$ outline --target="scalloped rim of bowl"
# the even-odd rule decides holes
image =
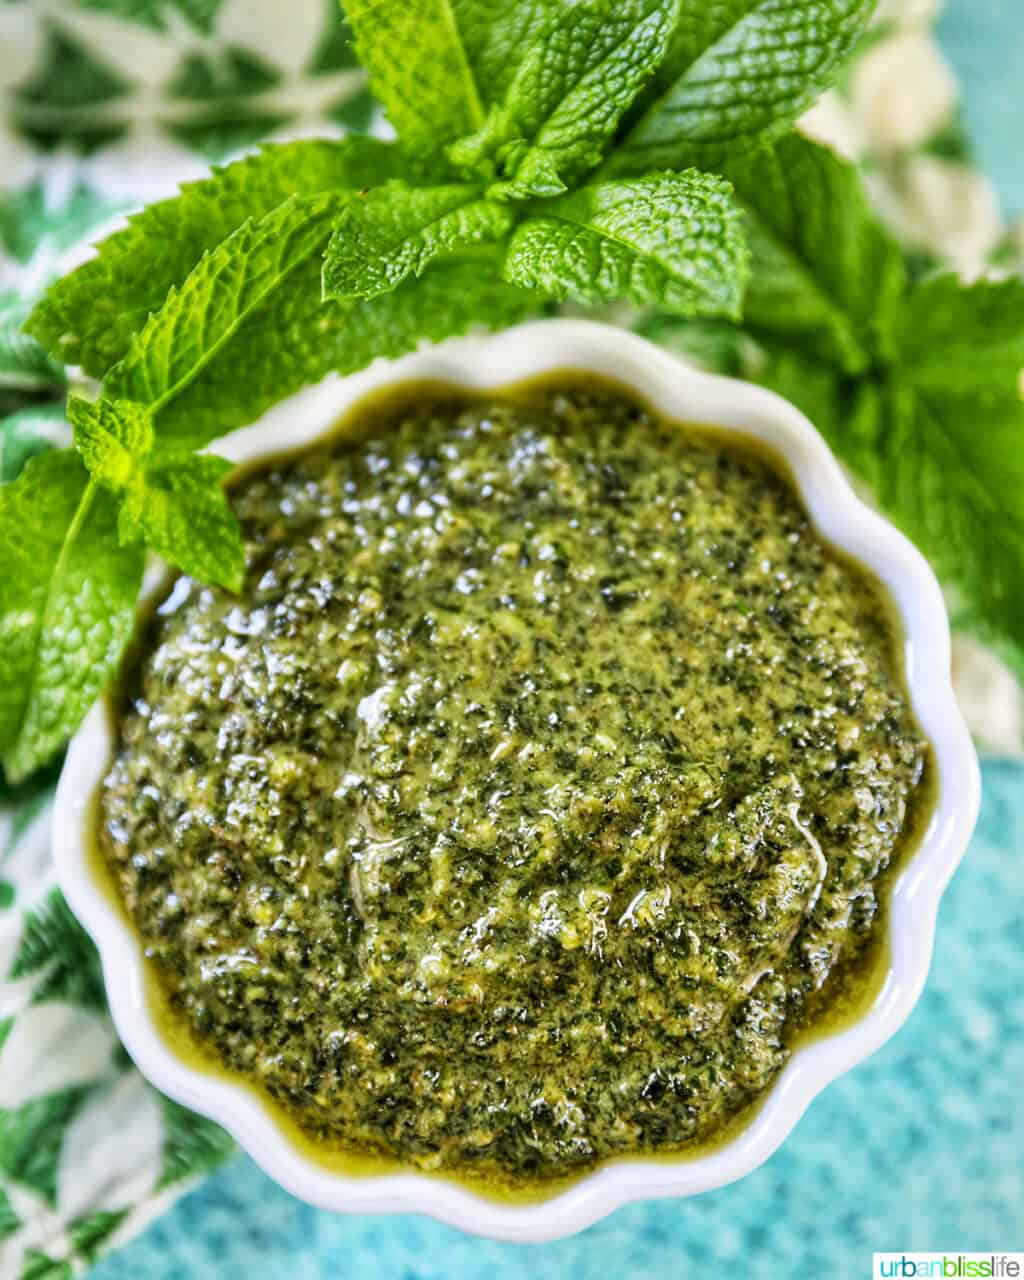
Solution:
[[[783,458],[818,531],[884,582],[903,624],[905,675],[915,715],[933,749],[937,784],[935,807],[926,829],[893,888],[889,916],[890,962],[883,984],[870,1008],[852,1025],[797,1048],[748,1126],[717,1150],[679,1160],[624,1158],[600,1167],[550,1198],[523,1204],[497,1202],[455,1182],[410,1171],[352,1176],[326,1171],[291,1144],[251,1086],[197,1071],[178,1059],[159,1034],[146,1003],[142,947],[95,880],[88,858],[90,802],[108,763],[113,736],[102,700],[93,708],[72,743],[59,781],[54,819],[54,853],[61,885],[73,910],[99,947],[112,1017],[123,1043],[143,1074],[166,1095],[220,1123],[271,1177],[294,1195],[320,1208],[349,1213],[421,1212],[470,1233],[511,1241],[545,1241],[574,1233],[629,1201],[697,1194],[738,1179],[765,1161],[785,1139],[815,1096],[831,1081],[866,1058],[894,1034],[914,1007],[928,975],[939,900],[971,837],[980,804],[980,768],[966,725],[954,699],[950,673],[950,631],[940,587],[926,561],[907,539],[857,498],[829,449],[809,421],[788,402],[761,388],[694,370],[635,334],[592,322],[556,318],[524,324],[492,336],[455,339],[344,378],[331,377],[276,406],[258,422],[223,439],[217,450],[240,463],[316,442],[369,393],[427,378],[475,390],[495,390],[555,371],[594,373],[620,382],[667,418],[755,437]]]

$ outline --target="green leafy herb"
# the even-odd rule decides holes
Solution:
[[[141,549],[120,546],[115,505],[89,477],[76,454],[54,449],[33,457],[15,481],[0,488],[0,671],[0,750],[9,779],[18,781],[57,750],[112,675],[133,627],[135,601],[143,574]]]
[[[789,351],[773,351],[760,380],[802,407],[848,465],[870,486],[883,508],[923,550],[955,592],[961,621],[999,646],[1023,673],[1024,607],[1019,590],[1024,553],[1024,409],[1012,380],[993,381],[989,387],[967,387],[950,397],[917,380],[913,367],[899,362],[883,374],[850,379],[837,377],[834,370]]]
[[[128,490],[119,514],[118,530],[123,543],[142,537],[160,556],[197,579],[218,584],[236,592],[241,589],[245,561],[239,525],[223,489],[223,480],[233,467],[224,459],[210,455],[193,455],[169,464],[147,467],[142,481]]]
[[[323,296],[369,298],[393,289],[410,275],[419,276],[435,258],[476,243],[500,240],[510,229],[514,219],[507,205],[482,198],[480,189],[464,185],[411,189],[394,182],[349,203],[336,220],[324,261]]]
[[[68,402],[68,416],[74,427],[74,443],[87,468],[97,480],[115,492],[125,492],[139,480],[144,462],[151,449],[154,437],[151,415],[147,409],[130,401],[101,401],[94,403],[73,396]]]
[[[76,454],[57,448],[1,470],[0,561],[0,750],[9,776],[22,776],[58,748],[113,670],[131,629],[131,605],[142,572],[142,542],[190,574],[232,589],[242,584],[242,542],[223,487],[227,464],[198,451],[309,382],[478,327],[500,327],[566,298],[598,307],[621,299],[650,309],[650,330],[791,390],[944,568],[988,629],[1021,644],[1024,631],[1007,585],[1023,566],[1016,501],[1018,401],[1009,374],[1021,355],[1014,293],[945,282],[911,288],[899,249],[878,226],[848,165],[784,130],[831,78],[868,21],[873,0],[576,0],[396,0],[388,5],[352,0],[345,6],[355,45],[399,140],[304,141],[266,148],[134,216],[86,263],[49,288],[28,321],[35,346],[8,345],[19,397],[60,391],[59,359],[103,381],[98,400],[72,399]],[[911,457],[921,447],[932,450],[910,494]],[[744,328],[735,324],[748,283]],[[983,351],[967,352],[984,325]]]
[[[478,133],[455,143],[448,153],[454,163],[503,177],[493,193],[518,197],[560,195],[569,183],[598,163],[619,120],[663,56],[678,19],[680,0],[602,0],[598,3],[569,6],[566,12],[544,26],[526,52],[504,100],[492,108]]]
[[[964,286],[950,273],[929,278],[913,291],[900,310],[898,321],[898,341],[902,356],[922,392],[939,399],[994,395],[1000,399],[1017,387],[1019,376],[1024,366],[1024,282],[1017,278]]]
[[[306,197],[292,197],[257,222],[247,222],[199,261],[179,290],[172,289],[162,307],[149,318],[123,358],[104,379],[104,392],[115,398],[138,401],[156,414],[214,357],[244,321],[304,261],[324,248],[333,221],[351,196],[345,191]]]
[[[239,424],[253,421],[276,402],[331,372],[352,373],[381,357],[396,357],[412,350],[423,340],[439,341],[478,328],[500,328],[523,319],[540,305],[536,295],[501,281],[501,252],[483,248],[431,265],[421,277],[408,280],[393,291],[364,302],[320,300],[320,260],[312,259],[297,270],[289,288],[276,292],[246,323],[237,344],[231,344],[204,368],[203,372],[162,410],[157,421],[161,440],[179,447],[200,448]]]
[[[308,140],[265,146],[261,151],[224,168],[215,169],[211,177],[186,185],[178,196],[152,204],[130,218],[127,226],[101,242],[97,256],[57,282],[36,306],[27,330],[68,364],[81,365],[88,374],[100,378],[123,357],[149,315],[162,305],[171,287],[180,287],[205,252],[211,251],[246,221],[266,216],[291,196],[308,196],[344,188],[357,189],[409,174],[410,164],[399,148],[371,138],[353,137],[338,141]]]
[[[829,150],[794,134],[752,155],[735,160],[725,168],[747,216],[747,231],[756,264],[744,303],[745,327],[755,334],[779,336],[853,373],[869,366],[873,351],[885,342],[906,283],[902,253],[870,211],[857,172]]]
[[[0,396],[26,398],[44,392],[59,392],[64,384],[63,369],[34,338],[23,331],[22,327],[31,308],[14,295],[0,293]]]
[[[687,3],[668,50],[636,119],[612,157],[610,168],[615,173],[636,173],[659,167],[720,166],[722,161],[783,133],[829,82],[863,30],[878,0],[720,0],[713,4]]]
[[[560,11],[561,0],[404,0],[382,6],[374,0],[347,0],[345,11],[354,30],[356,51],[370,75],[371,88],[384,106],[399,136],[417,149],[429,152],[482,126],[488,104],[504,92],[532,33]]]
[[[70,440],[70,432],[63,408],[58,402],[29,405],[0,419],[0,486],[16,479],[30,458],[49,449],[66,446]]]
[[[506,276],[513,283],[542,290],[556,298],[570,297],[583,302],[601,302],[623,297],[636,304],[656,303],[683,315],[738,315],[745,280],[747,255],[738,215],[725,182],[692,170],[683,174],[605,183],[586,188],[542,206],[543,212],[522,222],[511,239],[505,266]]]
[[[68,408],[74,431],[74,444],[93,477],[119,499],[118,530],[122,544],[144,539],[158,554],[193,576],[236,590],[240,590],[245,561],[239,526],[224,494],[223,481],[232,465],[216,456],[179,456],[163,462],[151,455],[155,436],[150,411],[135,402],[103,400],[92,403],[73,396]]]
[[[357,56],[369,72],[372,90],[384,105],[399,136],[411,143],[432,149],[438,139],[445,142],[479,126],[484,116],[484,91],[478,76],[478,60],[492,20],[490,10],[512,7],[491,5],[484,0],[410,0],[402,4],[382,5],[376,0],[348,0],[346,11],[354,30]]]

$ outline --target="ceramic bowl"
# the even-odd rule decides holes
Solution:
[[[895,884],[891,900],[888,972],[873,1004],[853,1025],[797,1049],[747,1128],[712,1152],[674,1160],[626,1159],[607,1165],[544,1200],[527,1203],[497,1202],[455,1182],[411,1171],[346,1177],[315,1164],[288,1139],[252,1088],[221,1075],[205,1074],[177,1058],[157,1029],[146,1000],[141,946],[99,886],[87,858],[88,806],[109,760],[112,743],[106,708],[96,705],[71,744],[58,789],[54,830],[56,864],[67,900],[100,949],[110,1007],[119,1035],[143,1074],[165,1094],[222,1124],[271,1177],[299,1198],[326,1209],[354,1213],[422,1212],[469,1232],[505,1240],[542,1241],[573,1233],[629,1201],[698,1194],[740,1178],[767,1159],[786,1137],[817,1093],[886,1042],[910,1014],[927,977],[939,899],[966,846],[976,821],[980,788],[977,758],[951,688],[949,627],[940,588],[925,560],[904,537],[857,498],[818,432],[800,412],[778,396],[748,384],[694,371],[666,352],[623,330],[578,320],[555,319],[522,325],[491,337],[457,339],[344,378],[330,378],[277,406],[256,424],[226,437],[217,450],[241,462],[318,440],[367,394],[413,380],[434,379],[477,390],[498,388],[551,371],[568,370],[612,377],[638,393],[662,415],[758,439],[784,459],[816,527],[833,544],[870,569],[886,586],[902,621],[906,678],[917,718],[933,747],[937,779],[936,805],[923,837]]]

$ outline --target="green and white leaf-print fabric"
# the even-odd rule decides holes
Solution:
[[[174,1200],[188,1182],[220,1162],[232,1148],[223,1131],[164,1098],[144,1082],[117,1041],[107,1011],[97,953],[55,886],[50,849],[52,779],[44,778],[6,797],[0,821],[0,1034],[0,1277],[61,1277],[135,1231]]]
[[[19,328],[32,299],[50,278],[88,255],[88,246],[135,206],[159,197],[261,139],[388,129],[369,97],[333,0],[0,0],[0,483],[8,483],[35,452],[67,442],[64,372]],[[129,1062],[109,1021],[96,951],[59,896],[49,851],[53,774],[14,791],[0,789],[0,1280],[64,1280],[134,1233],[234,1149],[222,1130],[156,1094]],[[806,118],[804,128],[861,162],[881,208],[912,246],[940,254],[969,273],[999,254],[1008,265],[1024,261],[1024,244],[1003,227],[990,187],[971,165],[958,125],[956,86],[930,34],[933,0],[884,0],[877,25],[842,81]],[[1024,723],[1017,686],[985,650],[957,641],[957,679],[962,699],[979,737],[997,747],[1019,751]]]

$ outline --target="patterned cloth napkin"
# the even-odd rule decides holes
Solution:
[[[36,345],[16,331],[33,298],[48,279],[87,256],[88,246],[134,206],[163,195],[260,139],[386,129],[366,91],[333,0],[26,0],[0,5],[0,415],[0,483],[10,481],[31,454],[67,439],[60,404],[63,377]],[[163,1098],[145,1083],[120,1046],[109,1021],[96,953],[55,887],[50,847],[53,775],[16,790],[0,788],[0,1280],[64,1280],[137,1231],[234,1150],[219,1128]],[[958,122],[956,85],[929,32],[935,6],[930,0],[889,0],[843,81],[804,121],[805,129],[860,162],[881,209],[911,245],[940,254],[968,274],[996,260],[1010,269],[1024,261],[1024,241],[1003,225],[989,184],[972,168]],[[979,739],[1003,751],[1020,751],[1024,725],[1019,688],[991,656],[968,641],[957,639],[957,689]]]

